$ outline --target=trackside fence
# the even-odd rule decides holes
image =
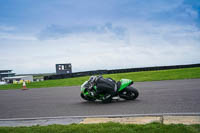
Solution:
[[[165,66],[148,67],[138,68],[133,68],[121,69],[105,70],[86,71],[82,72],[78,72],[67,74],[62,74],[58,75],[54,74],[55,75],[44,76],[44,80],[60,79],[76,77],[86,76],[95,75],[109,74],[122,73],[132,72],[149,71],[156,71],[161,70],[176,69],[185,68],[200,67],[200,64],[191,64],[187,65],[181,65]]]

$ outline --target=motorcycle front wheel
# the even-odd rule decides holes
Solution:
[[[139,93],[137,89],[130,86],[128,86],[121,92],[120,92],[119,96],[124,99],[129,100],[135,100],[139,95]]]
[[[85,96],[81,93],[80,95],[82,99],[89,101],[95,101],[96,99],[91,97],[87,97]]]

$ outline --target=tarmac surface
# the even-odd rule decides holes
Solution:
[[[30,89],[25,91],[19,90],[0,90],[0,119],[21,118],[47,117],[70,116],[91,116],[112,115],[116,115],[147,114],[170,113],[200,113],[200,79],[190,79],[188,80],[175,80],[147,82],[137,82],[133,85],[139,90],[140,95],[136,100],[132,101],[128,101],[124,100],[114,101],[109,104],[103,104],[100,102],[89,102],[85,101],[80,98],[80,86],[68,87],[44,88],[38,88]]]

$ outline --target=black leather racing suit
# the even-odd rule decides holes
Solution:
[[[115,96],[117,90],[115,89],[117,89],[116,82],[110,78],[108,78],[106,79],[101,76],[99,77],[97,77],[96,81],[95,81],[97,89],[96,94],[94,95],[105,94],[106,99],[111,97]]]

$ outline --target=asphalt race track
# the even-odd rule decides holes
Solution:
[[[118,115],[137,114],[172,113],[200,113],[200,79],[190,79],[188,80],[178,80],[166,81],[144,82],[136,82],[134,86],[139,90],[140,96],[134,101],[127,101],[125,100],[115,101],[109,104],[103,104],[100,102],[89,102],[85,101],[80,98],[80,86],[72,87],[43,88],[30,89],[26,91],[18,90],[0,90],[0,119],[13,118],[21,118],[44,117],[69,116],[80,116],[103,115]]]

